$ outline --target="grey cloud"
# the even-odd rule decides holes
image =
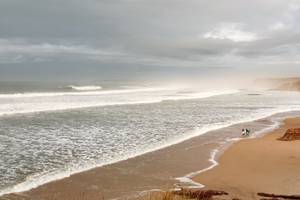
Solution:
[[[0,63],[19,62],[36,62],[51,61],[55,64],[55,60],[79,60],[83,62],[109,62],[121,65],[131,63],[157,65],[180,66],[200,66],[214,65],[218,66],[239,65],[243,66],[252,65],[256,62],[267,63],[278,61],[278,57],[294,60],[298,59],[300,36],[300,24],[299,0],[257,0],[249,1],[231,0],[227,1],[211,0],[150,0],[67,0],[63,1],[57,0],[1,0],[0,5]],[[239,24],[235,26],[225,33],[220,28],[224,24]],[[232,34],[239,34],[240,39],[233,38]]]

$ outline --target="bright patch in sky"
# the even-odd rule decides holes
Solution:
[[[285,24],[281,22],[278,22],[270,26],[270,29],[273,30],[282,30],[286,28],[286,25]]]
[[[236,42],[249,42],[253,41],[257,39],[257,35],[255,33],[249,32],[244,31],[240,29],[238,24],[232,23],[228,24],[223,24],[220,26],[219,26],[213,30],[204,34],[203,37],[207,39],[219,39],[223,40],[225,39],[230,40]]]

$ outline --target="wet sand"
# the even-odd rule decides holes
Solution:
[[[10,199],[51,200],[93,200],[118,198],[121,199],[131,199],[134,195],[138,195],[142,191],[160,188],[174,188],[175,178],[211,165],[208,161],[210,150],[216,147],[219,144],[212,142],[206,142],[210,136],[208,135],[203,137],[199,137],[170,147],[157,151],[146,154],[124,161],[72,175],[73,176],[45,184],[29,191],[11,195],[4,195]],[[197,154],[197,159],[194,158]]]
[[[162,189],[173,188],[175,183],[179,183],[174,179],[208,167],[212,164],[209,162],[210,154],[213,149],[220,148],[220,144],[229,138],[239,137],[241,128],[248,127],[252,130],[259,130],[266,125],[271,125],[270,121],[266,119],[262,119],[252,122],[234,125],[223,129],[216,130],[169,147],[133,158],[106,166],[75,174],[66,178],[45,184],[29,191],[14,194],[4,195],[0,199],[49,200],[77,200],[122,199],[130,199],[144,191],[148,191],[154,189]],[[215,168],[202,175],[195,177],[195,180],[205,184],[209,187],[218,188],[231,189],[238,194],[240,186],[238,182],[236,186],[233,186],[239,189],[230,188],[232,176],[238,175],[242,181],[245,180],[245,185],[248,185],[248,178],[242,179],[248,175],[244,173],[256,174],[255,177],[260,177],[265,172],[260,172],[258,166],[263,166],[262,163],[254,163],[255,168],[249,171],[243,170],[237,171],[235,167],[238,163],[248,165],[247,163],[240,162],[241,158],[234,155],[228,163],[228,169],[233,169],[232,174],[228,173],[228,176],[223,176],[223,171],[219,171],[220,174],[214,174],[220,167]],[[269,168],[273,171],[280,167],[285,167],[294,168],[294,164],[289,163],[299,160],[300,153],[297,148],[294,148],[298,155],[291,154],[288,157],[289,162],[286,166],[278,161],[273,163],[270,161],[272,165],[280,165],[275,168]],[[276,141],[273,133],[263,138],[273,138],[274,140],[263,142],[259,142],[263,146],[267,146],[271,152],[274,143],[282,144]],[[227,151],[230,152],[234,149],[243,147],[242,143],[252,143],[252,141],[261,141],[261,139],[240,141]],[[274,182],[273,178],[264,175],[265,183]],[[255,149],[249,153],[254,155],[248,159],[254,159],[259,149]],[[286,126],[275,132],[278,136],[286,127]],[[224,158],[228,157],[226,151],[225,156],[220,159],[222,164]],[[279,158],[286,156],[284,150]],[[280,144],[276,149],[281,150]],[[283,141],[282,146],[287,146]],[[291,122],[288,126],[294,126]],[[263,191],[268,192],[267,187]],[[299,164],[295,167],[299,169]],[[248,194],[248,190],[244,191]],[[286,185],[287,189],[290,186]],[[299,146],[300,143],[296,142]]]
[[[260,192],[280,194],[291,195],[300,194],[300,172],[300,141],[280,141],[276,139],[283,135],[288,128],[300,128],[300,118],[292,118],[284,121],[285,122],[279,129],[275,130],[261,138],[245,140],[240,141],[233,145],[220,157],[218,166],[204,173],[200,174],[193,178],[196,181],[200,182],[206,186],[206,188],[223,190],[229,192],[234,197],[244,199],[259,199],[256,194]]]

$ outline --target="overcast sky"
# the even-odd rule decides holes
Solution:
[[[290,70],[300,69],[300,1],[294,0],[137,0],[0,0],[0,70],[8,66],[21,66],[30,64],[37,67],[50,64],[55,68],[55,63],[65,63],[67,67],[72,67],[72,63],[91,63],[100,67],[137,65],[178,67],[262,67],[280,68],[285,67]]]

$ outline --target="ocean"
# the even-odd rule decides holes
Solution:
[[[296,92],[235,89],[197,89],[193,88],[158,85],[116,83],[96,83],[85,85],[73,83],[53,83],[49,84],[4,82],[0,84],[0,195],[15,192],[25,191],[48,182],[66,177],[79,172],[117,162],[176,144],[194,137],[207,135],[211,131],[241,123],[261,119],[279,113],[300,110],[300,94]],[[239,132],[219,138],[229,141],[235,140]],[[260,128],[271,128],[279,124],[274,121]],[[215,136],[209,140],[216,140]],[[214,148],[210,152],[214,152]]]

